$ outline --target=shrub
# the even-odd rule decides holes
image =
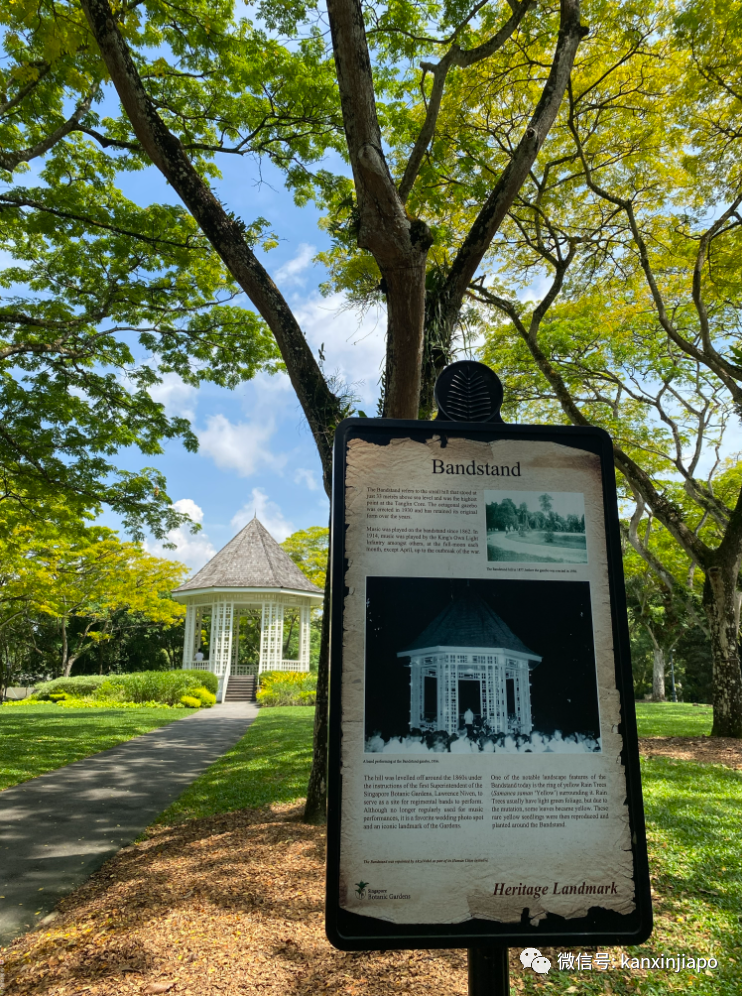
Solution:
[[[208,693],[212,694],[216,691],[217,679],[215,675],[198,670],[175,670],[166,672],[160,671],[149,671],[109,676],[107,684],[100,689],[101,693],[132,702],[156,701],[171,705],[181,701],[183,695],[194,695],[195,689],[202,688]],[[213,684],[213,692],[207,685]]]
[[[198,699],[203,707],[210,707],[216,704],[216,695],[211,693],[206,687],[198,687],[189,692],[193,697]]]
[[[257,694],[257,699],[260,704],[267,707],[282,706],[315,705],[317,677],[316,672],[273,671],[263,673],[260,677],[260,689]]]
[[[66,693],[75,697],[83,697],[94,693],[107,680],[107,676],[97,675],[80,675],[72,677],[62,677],[39,683],[36,687],[36,697],[43,700],[49,698],[52,693]]]
[[[38,685],[36,699],[53,700],[55,696],[66,694],[77,700],[87,698],[99,702],[103,701],[121,704],[127,702],[138,704],[148,703],[174,705],[186,694],[199,696],[195,690],[200,689],[206,696],[202,704],[213,705],[216,700],[215,694],[218,687],[218,678],[214,674],[197,669],[180,669],[168,671],[147,671],[108,675],[88,675],[55,679]]]
[[[191,676],[194,680],[194,685],[204,687],[215,696],[218,689],[218,677],[214,674],[210,672],[197,669],[185,669],[177,672],[177,673]]]
[[[186,694],[182,696],[180,700],[183,705],[189,708],[200,708],[201,704],[201,700],[194,696]]]

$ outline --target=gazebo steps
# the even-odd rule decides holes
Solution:
[[[238,701],[255,701],[256,693],[256,678],[253,674],[252,676],[230,676],[227,687],[225,702]]]

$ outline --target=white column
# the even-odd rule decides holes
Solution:
[[[269,601],[262,604],[261,632],[261,643],[259,673],[272,670],[282,670],[284,605],[277,601]]]
[[[184,628],[184,641],[182,665],[183,669],[191,668],[193,664],[195,621],[196,609],[194,605],[188,604],[186,608],[186,614]]]
[[[521,731],[529,736],[533,728],[531,712],[529,671],[528,663],[520,663],[521,691]]]
[[[237,674],[236,669],[239,662],[240,621],[244,611],[233,607],[232,637],[231,641],[230,664],[230,674]]]
[[[311,616],[311,606],[307,605],[301,605],[300,611],[299,647],[298,662],[298,671],[307,672],[310,670],[310,646],[311,632],[310,628]]]
[[[232,626],[233,602],[219,601],[213,604],[211,618],[210,665],[210,670],[218,676],[223,676],[229,674],[232,640]]]

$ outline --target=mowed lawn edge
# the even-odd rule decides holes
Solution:
[[[639,701],[635,703],[638,733],[638,737],[668,737],[672,736],[683,737],[710,736],[713,719],[713,711],[711,705],[701,704],[664,702],[656,703]]]
[[[190,820],[245,809],[261,809],[276,803],[291,803],[305,797],[312,762],[312,742],[315,710],[313,706],[261,708],[257,717],[241,740],[198,777],[156,820],[156,824],[173,825]]]
[[[151,707],[138,709],[92,708],[66,708],[50,703],[39,703],[38,705],[0,706],[0,791],[96,754],[190,715],[190,711]]]

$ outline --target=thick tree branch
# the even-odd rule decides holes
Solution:
[[[385,415],[398,418],[416,418],[418,413],[422,361],[426,258],[433,238],[424,222],[408,218],[385,158],[377,115],[372,70],[360,0],[328,0],[328,10],[345,133],[354,179],[359,219],[358,245],[372,253],[381,271],[387,298],[387,359],[385,389]]]
[[[344,414],[340,400],[330,390],[293,314],[284,298],[245,240],[241,223],[227,212],[191,163],[177,137],[171,133],[157,112],[144,86],[115,20],[108,0],[81,0],[83,8],[112,80],[135,133],[145,152],[177,192],[237,282],[241,286],[272,331],[318,448],[323,468],[325,489],[329,493],[331,482],[331,450],[334,427]]]

